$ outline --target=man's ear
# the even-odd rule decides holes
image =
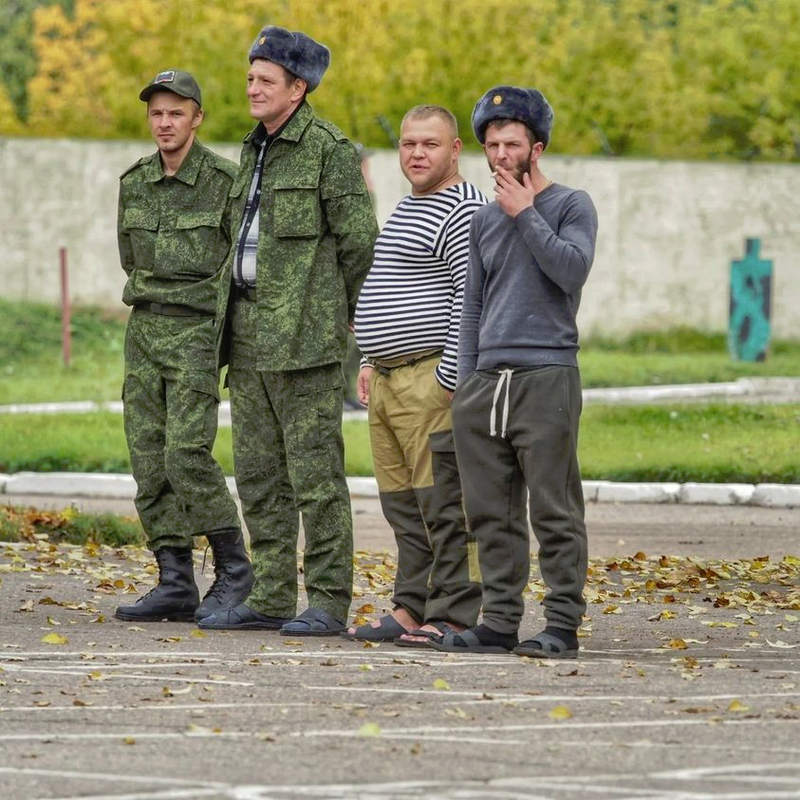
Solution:
[[[195,114],[192,120],[192,129],[195,130],[199,127],[202,122],[204,117],[204,113],[201,107]]]
[[[307,93],[308,85],[304,79],[297,77],[293,82],[291,96],[292,102],[295,102],[303,97]]]

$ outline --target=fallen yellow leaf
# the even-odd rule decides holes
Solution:
[[[365,724],[358,730],[358,735],[364,737],[377,737],[381,735],[381,727],[376,723],[370,722]]]
[[[57,633],[53,632],[42,637],[41,641],[45,643],[57,645],[66,645],[68,642],[68,638]]]
[[[441,678],[437,678],[433,683],[434,689],[441,691],[449,691],[450,687],[449,683],[445,680]]]
[[[555,720],[564,720],[572,718],[572,713],[568,707],[560,705],[553,708],[548,714],[548,718]]]

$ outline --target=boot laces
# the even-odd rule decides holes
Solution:
[[[223,593],[232,576],[229,571],[222,566],[218,567],[216,561],[213,557],[213,549],[212,551],[212,562],[214,566],[215,573],[215,577],[211,586],[205,596],[206,599],[212,597],[217,596]],[[204,554],[203,567],[204,570],[206,555],[208,548],[207,548]]]
[[[158,589],[162,582],[163,576],[163,568],[160,562],[157,559],[158,573],[158,579],[155,585],[146,593],[137,599],[135,605],[143,602],[152,594]]]

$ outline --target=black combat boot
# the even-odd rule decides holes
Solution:
[[[134,621],[191,621],[199,603],[199,593],[194,580],[192,552],[192,548],[164,547],[154,553],[159,569],[159,580],[157,585],[145,595],[139,598],[133,605],[121,606],[116,609],[115,616],[120,619]]]
[[[244,546],[244,539],[241,531],[236,528],[207,535],[213,556],[215,580],[194,614],[194,619],[198,621],[220,611],[236,607],[245,601],[249,595],[254,579],[253,569]]]

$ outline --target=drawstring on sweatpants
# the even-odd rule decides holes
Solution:
[[[507,435],[507,425],[509,413],[509,397],[511,380],[513,373],[513,369],[508,368],[500,370],[494,393],[492,407],[490,415],[490,437],[497,437],[497,408],[499,397],[505,385],[505,394],[500,437],[505,439]]]

